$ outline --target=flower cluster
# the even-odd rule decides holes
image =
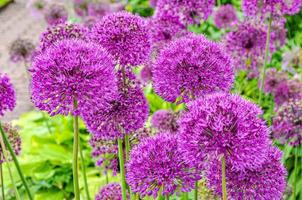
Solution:
[[[95,200],[122,200],[122,194],[121,187],[119,183],[110,183],[101,188],[101,189],[97,195],[96,194]],[[129,197],[128,198],[129,200]]]
[[[280,72],[275,68],[269,68],[266,72],[266,77],[265,81],[264,90],[269,93],[276,93],[277,86],[282,82],[283,82],[287,81],[288,77],[286,73],[284,72]]]
[[[187,102],[200,96],[218,91],[229,91],[232,87],[234,76],[233,66],[232,65],[231,60],[220,45],[201,36],[189,36],[191,37],[181,38],[175,41],[171,42],[171,44],[162,50],[153,67],[153,77],[154,89],[161,97],[170,102],[174,102],[181,98],[180,101]]]
[[[174,113],[173,111],[165,110],[157,110],[153,115],[151,120],[151,124],[160,132],[166,132],[173,133],[177,133],[179,126],[177,122],[177,121],[179,117],[179,113]]]
[[[231,167],[227,167],[226,174],[227,184],[227,188],[228,194],[230,199],[234,200],[249,199],[257,199],[261,200],[272,199],[281,199],[286,186],[286,182],[285,179],[286,175],[286,171],[281,162],[282,154],[278,149],[274,147],[269,147],[267,154],[266,159],[260,167],[256,169],[250,170],[250,169],[243,172],[241,171],[234,171]],[[208,185],[215,190],[216,193],[220,195],[222,194],[221,187],[221,164],[217,159],[209,163],[209,170],[207,171]]]
[[[98,166],[102,166],[104,169],[104,174],[108,174],[108,170],[112,170],[113,174],[117,174],[118,170],[118,155],[117,157],[118,152],[118,148],[117,144],[115,140],[109,140],[105,138],[105,139],[94,136],[93,135],[90,141],[91,142],[89,142],[93,150],[92,153],[92,157],[96,158],[96,165]]]
[[[217,27],[221,29],[223,28],[225,29],[233,27],[238,21],[236,10],[232,5],[228,4],[220,7],[218,9],[215,13],[214,16],[214,22]]]
[[[184,25],[192,24],[196,23],[199,24],[202,20],[206,20],[212,12],[215,2],[214,0],[197,0],[199,1],[193,0],[180,1],[178,0],[158,0],[156,8],[157,8],[155,15],[158,18],[164,20],[176,22],[179,22]]]
[[[268,128],[263,120],[258,117],[262,113],[261,109],[254,104],[236,95],[217,93],[218,94],[208,95],[188,104],[188,112],[184,113],[180,121],[180,140],[182,141],[184,150],[187,155],[188,162],[197,162],[199,167],[207,159],[212,158],[216,158],[221,155],[225,157],[227,165],[231,165],[233,169],[239,170],[250,169],[255,169],[265,161],[266,157],[266,151],[268,143]]]
[[[21,61],[26,62],[30,61],[34,52],[35,48],[35,47],[31,40],[18,38],[11,44],[9,51],[10,56],[10,60],[13,62],[19,62]]]
[[[266,30],[260,25],[256,25],[250,22],[246,22],[240,24],[236,29],[230,32],[225,36],[224,40],[224,44],[227,51],[232,57],[234,61],[234,65],[236,69],[249,69],[256,70],[260,63],[261,65],[264,58],[264,54],[266,38]]]
[[[151,49],[151,45],[149,39],[149,32],[143,19],[139,17],[126,12],[119,12],[107,15],[98,23],[92,28],[91,38],[100,44],[107,49],[109,53],[113,55],[117,63],[123,65],[129,65],[136,66],[145,62],[149,55]]]
[[[187,192],[194,188],[195,183],[200,177],[196,170],[190,168],[190,166],[184,162],[183,157],[178,147],[177,137],[172,135],[163,134],[159,134],[155,136],[144,140],[139,145],[135,146],[131,152],[129,161],[127,165],[127,180],[133,192],[141,194],[142,197],[147,195],[157,197],[159,190],[162,189],[162,195],[170,195],[177,191]]]
[[[99,103],[94,110],[93,108],[88,112],[84,113],[83,118],[86,123],[89,130],[95,135],[102,138],[112,139],[116,139],[118,137],[123,137],[124,134],[131,134],[131,132],[135,131],[144,126],[144,124],[148,117],[149,111],[149,107],[146,99],[140,85],[136,79],[135,75],[128,69],[123,68],[117,72],[118,86],[118,94],[112,99],[103,104]]]
[[[19,155],[21,151],[21,138],[19,134],[17,129],[13,127],[9,124],[2,124],[3,130],[7,136],[10,143],[16,155]],[[8,161],[4,159],[9,159],[9,162],[11,158],[8,158],[6,153],[6,156],[4,156],[6,149],[4,152],[0,143],[0,164],[1,164],[6,161]],[[2,139],[1,136],[0,138]]]
[[[66,22],[68,18],[68,12],[64,6],[60,4],[50,4],[45,11],[44,17],[46,21],[49,25],[55,25],[57,24]]]
[[[6,75],[0,74],[0,116],[3,116],[6,111],[8,110],[12,111],[16,105],[16,98],[15,91],[12,85],[8,76]]]
[[[73,114],[77,115],[81,109],[87,109],[95,106],[109,99],[113,96],[114,91],[117,91],[116,86],[114,72],[114,65],[112,59],[104,49],[93,43],[86,42],[79,40],[69,39],[71,40],[63,40],[54,44],[43,53],[36,56],[31,69],[32,79],[31,89],[32,93],[32,100],[36,107],[47,112],[51,115],[62,114],[64,115]]]
[[[289,143],[290,145],[297,146],[302,144],[302,136],[301,132],[302,128],[302,99],[297,99],[299,100],[290,100],[289,102],[285,103],[280,107],[277,110],[276,116],[273,119],[273,136],[277,139],[282,143]]]
[[[43,51],[57,42],[66,39],[76,39],[83,40],[87,41],[86,36],[87,38],[87,32],[86,28],[85,28],[80,25],[74,24],[70,24],[64,23],[66,24],[60,24],[53,26],[48,27],[46,31],[42,33],[41,37],[40,38],[40,50]]]

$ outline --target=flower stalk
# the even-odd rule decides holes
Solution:
[[[4,132],[3,127],[2,129],[2,125],[0,122],[0,130],[3,141],[3,146],[4,144],[10,154],[12,158],[18,173],[24,186],[29,198],[29,200],[33,200],[33,197],[29,188],[26,181],[21,169],[18,161],[14,151],[5,133]]]
[[[126,184],[125,173],[124,158],[123,147],[123,143],[121,138],[118,138],[118,150],[119,160],[121,176],[122,195],[122,199],[125,200],[127,200],[127,196],[126,192],[127,188]]]
[[[194,200],[198,200],[198,180],[195,184],[194,196]]]
[[[79,179],[78,176],[78,170],[79,166],[78,165],[78,160],[79,142],[79,129],[78,116],[76,115],[74,115],[74,133],[73,150],[73,178],[74,190],[75,200],[80,200]],[[78,104],[76,100],[74,100],[74,109],[75,111],[78,107]]]
[[[92,199],[90,197],[88,185],[87,179],[86,168],[85,162],[82,149],[80,143],[79,145],[79,149],[81,162],[82,172],[83,178],[84,180],[84,184],[86,195],[87,200],[88,200]]]
[[[2,199],[5,200],[5,193],[4,184],[3,169],[3,163],[1,163],[0,166],[0,173],[1,185]]]
[[[222,175],[222,198],[223,200],[227,200],[227,195],[226,180],[226,162],[225,157],[224,155],[221,159]]]
[[[272,25],[272,17],[269,18],[269,22],[268,29],[266,38],[265,55],[264,62],[261,73],[260,80],[260,85],[259,96],[258,103],[260,106],[262,102],[262,98],[264,89],[265,75],[266,71],[266,67],[268,60],[270,49],[269,50],[270,46],[271,29]]]

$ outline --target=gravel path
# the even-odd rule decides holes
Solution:
[[[37,20],[33,18],[29,12],[25,7],[25,1],[20,0],[16,1],[0,12],[0,72],[5,73],[9,75],[14,86],[16,90],[17,100],[17,105],[13,112],[7,113],[3,119],[0,120],[6,121],[10,121],[19,117],[23,113],[32,110],[33,108],[30,98],[29,91],[28,87],[29,83],[26,72],[25,67],[22,63],[19,64],[13,63],[9,60],[8,49],[9,45],[18,37],[31,39],[36,44],[39,38],[39,34],[47,27],[43,20]]]

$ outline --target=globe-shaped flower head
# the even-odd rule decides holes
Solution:
[[[27,62],[31,60],[35,47],[31,40],[18,38],[11,44],[9,51],[10,56],[10,60],[13,62]]]
[[[95,25],[92,29],[91,37],[105,48],[107,49],[109,53],[113,55],[117,63],[124,65],[130,65],[135,66],[141,64],[145,62],[149,55],[151,46],[150,42],[149,33],[145,23],[143,19],[139,17],[126,12],[117,12],[117,13],[106,15],[108,16],[103,17],[101,21]]]
[[[260,166],[265,161],[268,142],[268,128],[263,120],[257,117],[262,114],[261,109],[254,104],[236,95],[217,93],[196,100],[189,104],[187,113],[183,114],[180,120],[180,139],[182,142],[182,148],[187,155],[186,158],[198,167],[202,167],[204,159],[217,158],[224,156],[227,166],[231,166],[235,170],[254,169]]]
[[[41,34],[40,39],[40,50],[43,51],[54,44],[58,41],[66,39],[71,39],[88,40],[86,39],[87,33],[87,29],[84,27],[80,25],[76,24],[70,24],[66,23],[64,24],[60,24],[53,26],[48,27],[46,31]]]
[[[214,0],[187,0],[183,1],[177,0],[158,0],[157,5],[157,9],[155,15],[158,18],[169,21],[179,22],[184,25],[193,24],[199,24],[201,20],[206,20],[210,15],[212,13],[215,2]]]
[[[269,147],[265,161],[258,169],[250,170],[249,169],[243,172],[234,171],[231,167],[227,167],[226,171],[227,187],[228,194],[230,199],[235,200],[249,199],[266,200],[270,199],[273,200],[282,199],[283,193],[285,189],[286,185],[286,169],[282,165],[281,161],[282,155],[281,151],[274,147]],[[221,196],[222,193],[221,188],[221,165],[219,161],[215,160],[216,161],[211,162],[207,174],[208,181],[210,188],[213,188],[217,194]]]
[[[72,114],[79,114],[79,110],[87,109],[110,99],[113,94],[117,90],[115,82],[114,69],[114,65],[112,59],[104,49],[95,44],[78,40],[62,40],[50,47],[44,52],[35,57],[31,70],[32,78],[31,88],[32,94],[32,100],[36,107],[47,112],[52,115],[61,114],[65,115]]]
[[[179,117],[179,113],[174,113],[173,111],[167,110],[157,110],[153,115],[151,121],[151,123],[158,131],[163,132],[176,133],[178,130],[179,126],[177,122],[177,121]]]
[[[122,194],[121,187],[119,183],[110,183],[101,188],[101,189],[97,195],[96,194],[95,200],[122,200]],[[126,198],[129,199],[129,196]]]
[[[224,5],[218,8],[214,15],[214,22],[217,27],[221,29],[221,28],[225,28],[224,29],[233,27],[237,22],[238,20],[236,12],[236,10],[232,5],[228,4],[229,5]]]
[[[149,108],[148,103],[141,88],[139,83],[134,75],[129,68],[121,70],[117,71],[118,87],[118,93],[115,98],[110,100],[103,104],[99,104],[93,109],[89,110],[89,112],[84,113],[83,118],[88,128],[96,137],[110,139],[115,139],[119,137],[123,137],[125,133],[126,134],[130,134],[138,129],[143,127],[148,117],[149,112]]]
[[[282,72],[277,71],[277,69],[275,68],[269,68],[266,72],[266,76],[264,88],[265,92],[272,93],[272,94],[276,93],[276,89],[277,89],[279,84],[282,84],[282,82],[286,82],[288,78],[287,74],[286,73],[281,71]]]
[[[3,124],[3,130],[7,136],[8,139],[16,155],[19,155],[21,151],[21,138],[19,134],[17,129],[10,124]],[[0,145],[0,164],[1,164],[6,161],[11,161],[11,158],[6,156],[8,155],[6,154],[5,156],[3,153],[2,145]],[[7,153],[7,148],[6,151],[5,149],[6,153]],[[6,160],[7,159],[9,160]]]
[[[254,24],[250,22],[244,22],[238,26],[236,30],[229,32],[224,39],[224,43],[225,47],[228,52],[232,57],[234,61],[235,69],[251,69],[255,70],[257,68],[264,58],[264,54],[266,38],[266,32],[264,28],[260,26]]]
[[[287,15],[285,14],[293,15],[297,13],[300,9],[302,5],[302,1],[300,0],[249,0],[243,0],[242,7],[242,9],[245,15],[250,16],[254,16],[258,15],[263,16],[270,15],[274,16],[279,15]]]
[[[49,25],[55,25],[57,24],[66,22],[68,18],[68,12],[64,6],[60,4],[50,4],[45,11],[44,17],[46,21]]]
[[[6,75],[0,74],[0,116],[3,116],[5,112],[9,110],[12,111],[16,105],[16,98],[15,91],[12,85],[8,76]]]
[[[183,191],[187,192],[194,188],[194,184],[200,177],[198,173],[187,164],[184,162],[183,157],[178,147],[177,136],[166,134],[159,134],[155,136],[144,140],[138,145],[134,147],[130,154],[130,159],[127,165],[127,181],[133,192],[141,194],[142,197],[147,195],[156,197],[160,189],[162,189],[162,195],[172,195],[176,191]]]
[[[234,74],[230,58],[225,53],[220,45],[210,41],[201,36],[189,36],[191,37],[181,38],[173,42],[168,46],[162,50],[153,68],[153,81],[155,90],[161,97],[170,102],[174,102],[180,98],[181,101],[187,102],[200,96],[217,91],[229,91],[233,84]]]
[[[297,99],[299,100],[290,100],[289,102],[285,103],[279,108],[278,107],[276,115],[273,119],[273,136],[277,139],[282,143],[287,143],[294,146],[297,146],[302,144],[302,99]]]

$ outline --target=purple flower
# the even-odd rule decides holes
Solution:
[[[105,103],[99,103],[95,108],[91,108],[88,112],[84,113],[83,118],[89,130],[95,135],[100,138],[115,139],[119,137],[123,137],[125,133],[126,134],[131,134],[131,132],[135,131],[144,126],[144,124],[148,117],[149,112],[149,108],[148,103],[141,88],[139,83],[135,79],[135,75],[130,72],[130,69],[124,69],[117,72],[119,94],[115,96],[115,98]]]
[[[31,60],[35,47],[31,40],[18,38],[11,44],[9,49],[10,59],[13,62],[18,62],[22,61],[23,62],[27,62]]]
[[[143,83],[147,83],[152,81],[152,70],[150,66],[146,65],[147,66],[144,66],[140,72],[140,79],[141,79]]]
[[[302,136],[301,132],[302,128],[302,102],[301,98],[296,100],[289,100],[291,101],[285,103],[280,107],[277,110],[276,115],[273,119],[273,136],[282,143],[288,143],[291,145],[295,146],[299,146],[302,142]]]
[[[150,0],[149,2],[150,6],[155,8],[157,4],[158,0]]]
[[[66,22],[68,18],[68,12],[64,6],[59,4],[50,4],[45,11],[45,13],[44,17],[46,21],[49,25],[55,25],[57,24]]]
[[[0,116],[3,116],[6,111],[8,110],[12,111],[16,105],[16,98],[15,91],[12,84],[11,83],[9,77],[6,75],[0,74]]]
[[[279,48],[285,45],[287,37],[287,29],[285,27],[286,20],[285,18],[281,18],[283,19],[275,20],[272,22],[271,33],[271,39],[273,42],[271,46],[271,50],[274,51]]]
[[[102,167],[103,170],[104,168],[104,174],[108,174],[108,170],[112,170],[113,174],[117,174],[118,170],[118,149],[117,142],[114,140],[109,140],[105,138],[101,138],[94,136],[93,135],[91,139],[89,142],[93,150],[92,151],[92,155],[96,160],[96,165]]]
[[[167,101],[172,102],[178,101],[187,102],[200,96],[218,91],[229,91],[232,87],[234,76],[233,68],[230,59],[219,44],[208,40],[202,36],[193,36],[179,39],[170,43],[166,48],[162,50],[153,68],[153,82],[155,91],[163,98]]]
[[[101,189],[97,195],[96,194],[95,200],[122,200],[122,192],[121,187],[119,183],[110,183],[101,188]],[[129,199],[129,197],[126,198]]]
[[[191,169],[189,165],[184,162],[183,157],[178,147],[177,137],[173,135],[164,134],[160,134],[153,137],[145,139],[138,145],[134,147],[130,154],[130,159],[127,165],[127,181],[133,192],[138,193],[143,197],[147,195],[150,196],[157,197],[159,190],[162,189],[162,195],[172,195],[176,191],[181,192],[179,191],[187,192],[194,188],[195,182],[200,179],[200,175],[195,170]]]
[[[149,39],[149,33],[145,23],[143,19],[139,17],[126,12],[118,12],[113,14],[108,15],[102,18],[102,20],[93,27],[91,37],[109,51],[113,55],[116,60],[116,62],[122,65],[129,65],[136,66],[145,62],[149,55],[150,54],[151,46]]]
[[[75,13],[80,16],[82,17],[87,16],[88,12],[88,10],[89,0],[73,0],[74,8]]]
[[[277,106],[281,106],[283,103],[288,101],[291,99],[301,99],[302,97],[302,85],[299,79],[288,79],[290,80],[280,82],[276,87],[275,91],[273,93],[274,99]]]
[[[110,5],[108,3],[102,2],[96,2],[94,3],[92,2],[88,4],[88,14],[89,16],[93,16],[99,19],[100,19],[105,16],[105,15],[110,13]]]
[[[271,15],[284,15],[286,14],[293,15],[299,12],[302,2],[301,0],[251,0],[243,0],[242,7],[242,9],[245,15],[249,16],[253,16],[257,15],[264,16],[268,14]]]
[[[169,21],[179,22],[186,26],[186,25],[191,24],[197,23],[199,24],[201,20],[206,20],[211,14],[212,13],[215,2],[214,0],[188,0],[184,1],[174,0],[158,0],[156,8],[157,8],[155,15],[158,18]]]
[[[266,72],[266,77],[264,87],[265,92],[271,93],[275,93],[278,86],[281,82],[283,82],[287,81],[288,77],[288,75],[284,72],[280,72],[275,68],[268,68]]]
[[[60,24],[53,26],[48,27],[46,31],[42,33],[42,34],[40,38],[40,50],[43,51],[51,46],[57,42],[66,39],[78,39],[87,41],[86,40],[87,32],[88,32],[86,28],[80,25],[74,24],[70,24],[64,23],[66,24]]]
[[[254,104],[236,95],[218,93],[209,95],[192,102],[188,105],[188,112],[183,114],[179,122],[180,126],[180,139],[182,142],[182,148],[185,152],[188,161],[199,167],[203,167],[203,163],[204,159],[216,158],[220,156],[225,156],[227,163],[231,164],[234,170],[255,169],[263,163],[266,157],[266,153],[268,142],[268,128],[263,120],[257,117],[263,113],[260,108]]]
[[[263,200],[274,199],[274,200],[281,199],[286,186],[286,169],[283,167],[281,162],[282,152],[276,148],[271,146],[268,149],[264,163],[258,168],[254,169],[250,169],[243,171],[237,171],[232,169],[232,166],[226,166],[227,191],[230,199],[234,200],[251,199]],[[209,170],[207,171],[208,185],[215,190],[217,194],[222,195],[221,186],[221,162],[217,159],[209,163]]]
[[[19,155],[21,151],[21,138],[19,134],[17,129],[10,124],[3,124],[2,126],[3,130],[7,136],[10,143],[16,155]],[[0,145],[0,164],[1,164],[6,161],[5,158],[9,160],[7,161],[11,161],[11,158],[5,157],[4,158],[3,152],[2,145]],[[7,157],[7,154],[6,155]]]
[[[69,40],[63,40],[56,43],[50,47],[44,52],[36,56],[33,62],[33,67],[31,68],[32,80],[31,86],[32,96],[32,100],[36,107],[47,112],[51,115],[61,114],[66,115],[70,114],[77,115],[81,111],[85,112],[84,110],[102,103],[112,98],[114,92],[117,91],[114,74],[114,65],[112,59],[104,49],[95,44],[78,40],[71,39]],[[77,108],[73,105],[76,100],[79,108]]]
[[[214,22],[217,27],[221,29],[225,29],[233,27],[238,21],[236,10],[231,4],[227,4],[227,5],[220,6],[216,12],[215,11],[214,18]]]
[[[173,111],[167,110],[157,110],[153,115],[151,120],[151,124],[160,132],[166,132],[173,133],[177,133],[178,129],[179,129],[179,125],[177,122],[177,121],[179,117],[179,113],[174,113]]]
[[[244,22],[239,25],[236,29],[230,32],[225,36],[224,40],[224,44],[227,51],[232,57],[234,61],[235,67],[237,69],[248,69],[257,70],[258,65],[261,65],[264,58],[264,54],[266,39],[266,30],[261,26],[254,24],[250,22]]]
[[[132,134],[131,134],[129,139],[130,141],[130,143],[132,147],[139,144],[141,141],[147,138],[152,136],[153,134],[151,128],[144,127],[142,128],[141,128],[136,131]]]

